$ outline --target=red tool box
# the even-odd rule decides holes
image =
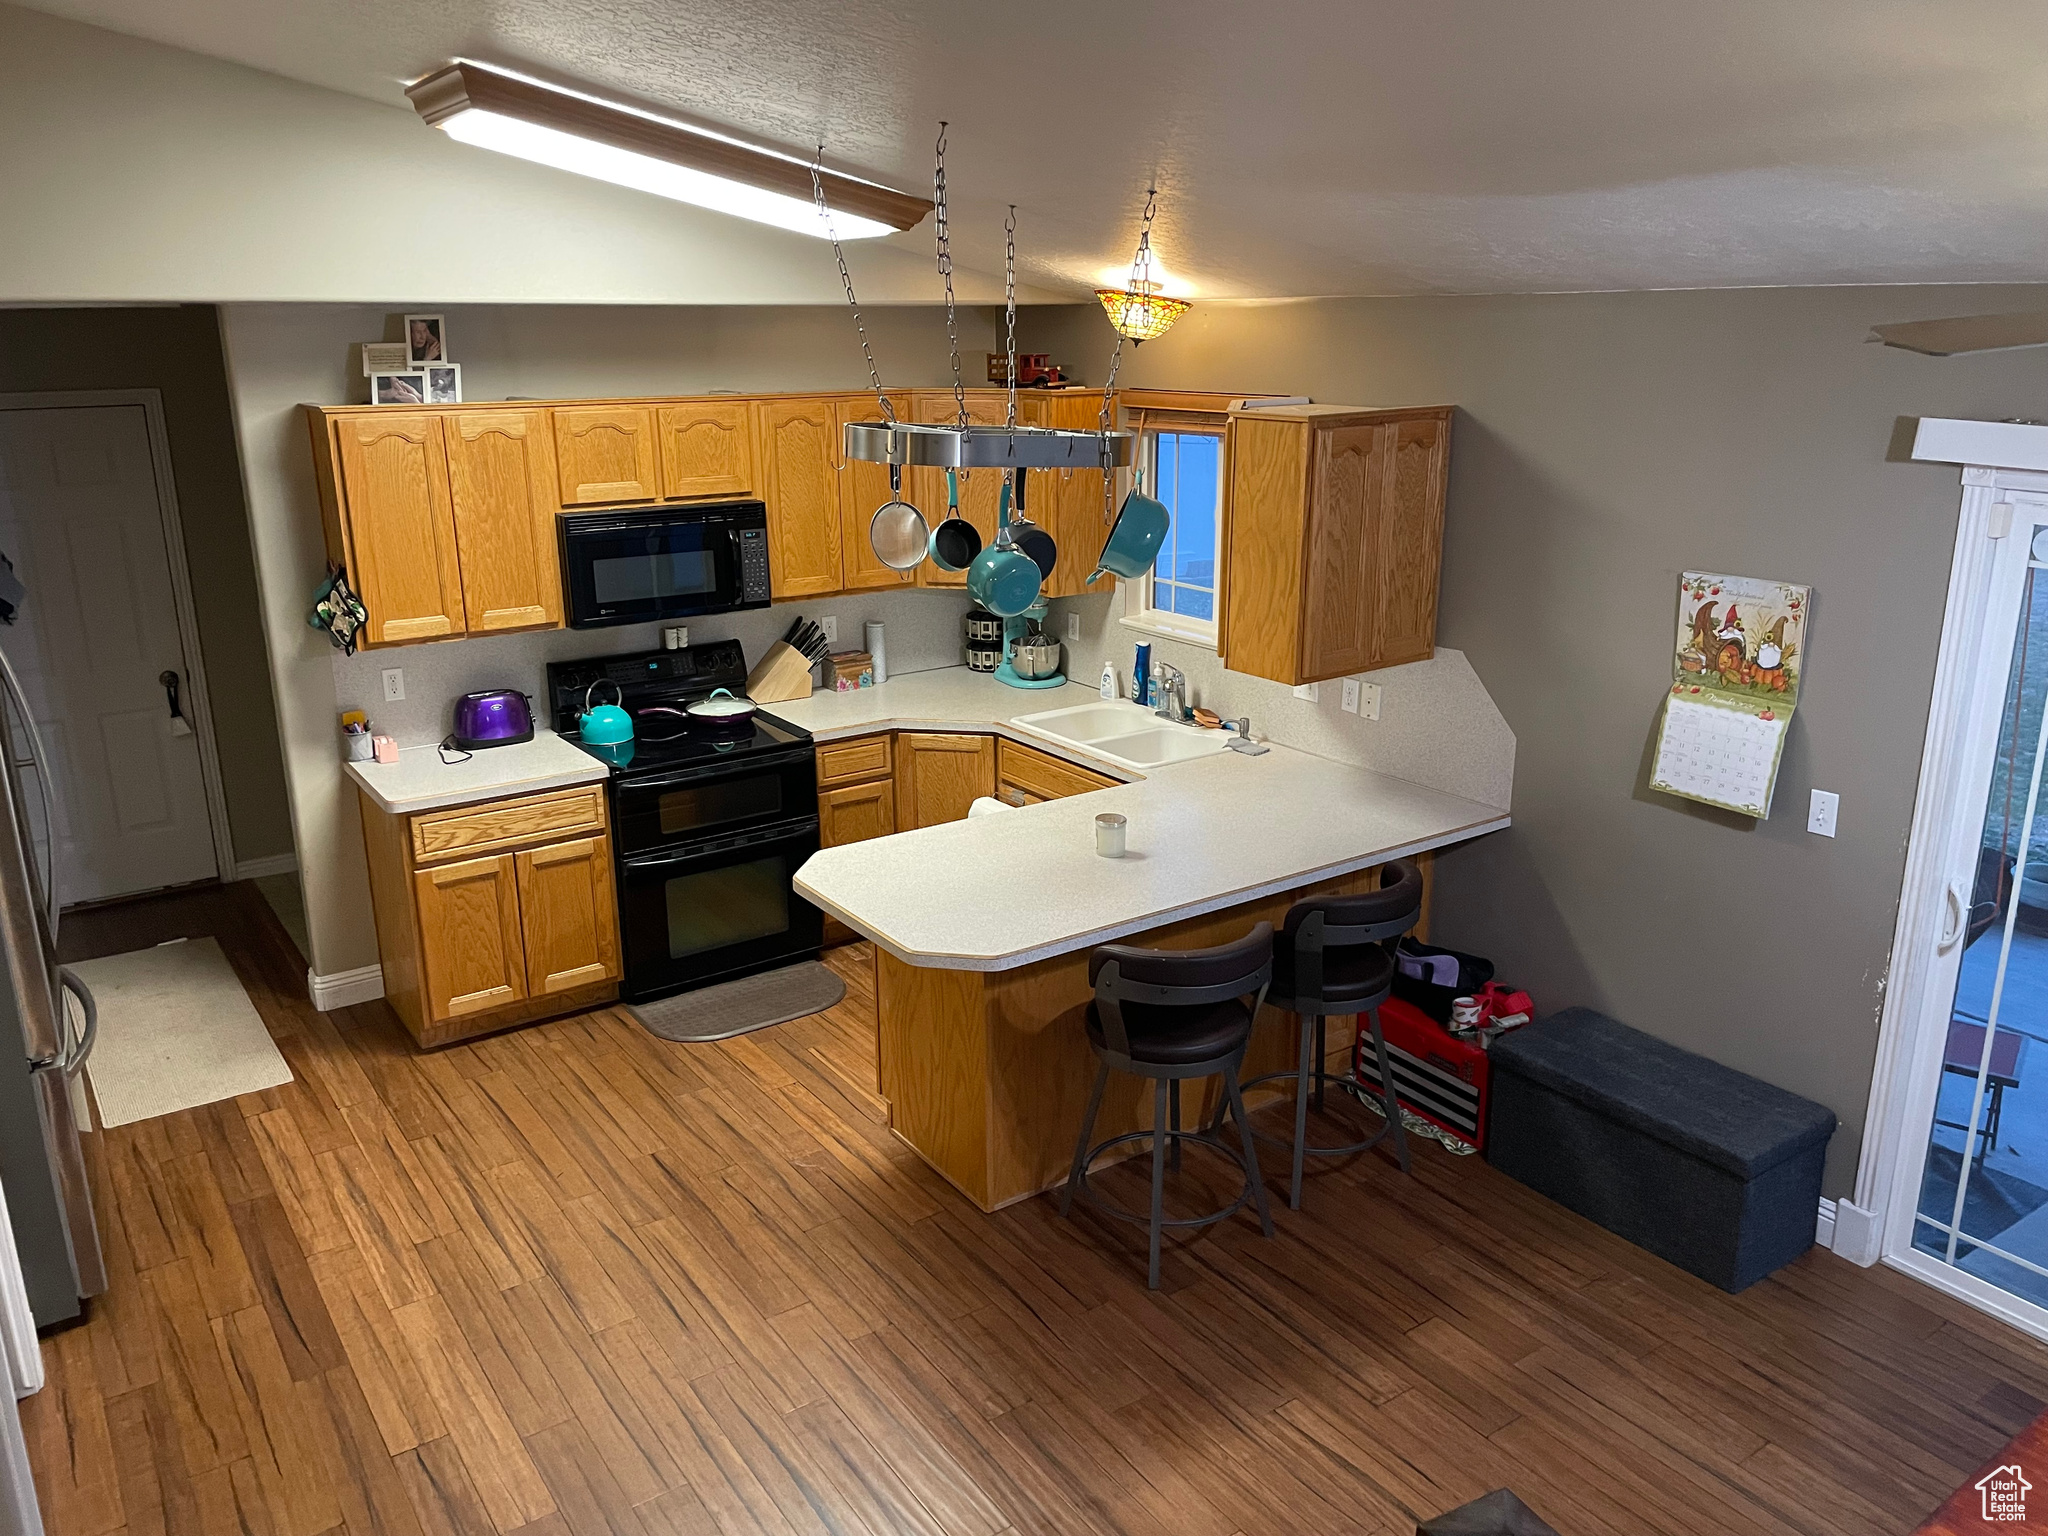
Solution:
[[[1403,1106],[1476,1148],[1483,1148],[1489,1087],[1489,1059],[1480,1044],[1457,1039],[1416,1007],[1395,997],[1380,1005],[1379,1016],[1388,1051],[1397,1099]],[[1359,1029],[1353,1070],[1357,1079],[1376,1094],[1380,1090],[1379,1071],[1368,1028]]]

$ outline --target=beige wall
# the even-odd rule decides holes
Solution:
[[[421,124],[414,113],[173,48],[0,3],[0,300],[202,300],[367,301],[422,308],[416,301],[746,304],[841,302],[838,274],[825,243],[459,144]],[[867,303],[938,299],[929,221],[904,235],[849,244],[848,257]],[[1001,277],[961,269],[956,283],[965,298],[1001,298]]]
[[[235,855],[242,862],[291,853],[292,843],[270,678],[255,601],[256,583],[216,313],[207,305],[167,308],[0,310],[0,394],[142,388],[160,391]]]
[[[1864,343],[1873,322],[2048,306],[2040,288],[1866,288],[1200,305],[1168,336],[1125,358],[1123,378],[1137,385],[1301,392],[1325,402],[1457,405],[1439,640],[1467,655],[1515,734],[1514,829],[1444,857],[1436,929],[1441,941],[1495,956],[1505,978],[1531,987],[1544,1011],[1579,1002],[1832,1106],[1845,1123],[1829,1151],[1827,1192],[1846,1193],[1853,1183],[1958,508],[1957,471],[1888,458],[1900,416],[2039,417],[2048,387],[2048,351],[1931,360]],[[1810,583],[1816,588],[1808,670],[1769,821],[1757,823],[1648,792],[1645,767],[1669,674],[1677,573],[1688,567]],[[1034,315],[1025,328],[1032,349],[1089,363],[1105,330],[1098,314],[1065,309]],[[1803,830],[1810,787],[1840,792],[1840,836],[1828,841]],[[1253,712],[1264,684],[1235,678]]]
[[[443,698],[482,684],[470,675],[489,668],[491,686],[535,686],[549,658],[657,643],[633,631],[544,635],[406,647],[336,667],[337,652],[304,621],[325,558],[302,403],[347,400],[349,343],[383,334],[382,308],[319,305],[227,305],[222,320],[247,480],[250,520],[316,973],[328,976],[376,963],[375,935],[353,790],[345,789],[334,735],[338,691],[348,704],[378,709],[363,696],[371,659],[384,654]],[[842,309],[447,307],[451,355],[463,364],[466,399],[862,388],[867,380],[850,317]],[[931,308],[879,310],[868,317],[882,375],[894,387],[951,381],[941,314]],[[843,644],[860,619],[886,616],[874,598],[796,605],[808,614],[840,613]],[[978,371],[995,332],[991,312],[972,310],[961,318],[967,364]],[[901,605],[963,603],[944,593],[891,596],[901,628],[926,633],[929,613]],[[420,728],[419,696],[408,686],[407,739],[433,738]],[[692,624],[693,639],[742,632],[735,624]]]

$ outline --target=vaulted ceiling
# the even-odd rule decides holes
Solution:
[[[1730,0],[1685,7],[1614,0],[1267,3],[1226,0],[1042,0],[1030,6],[955,0],[35,0],[37,8],[403,108],[402,83],[458,54],[586,82],[806,153],[822,138],[831,162],[913,190],[929,190],[935,124],[947,118],[962,264],[998,268],[1003,204],[1018,204],[1021,271],[1028,283],[1077,294],[1128,256],[1147,179],[1162,187],[1157,246],[1172,275],[1205,296],[1269,296],[2048,279],[2048,11],[2016,0]],[[895,241],[928,250],[929,223]]]

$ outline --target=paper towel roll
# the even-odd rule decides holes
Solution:
[[[887,680],[885,649],[884,625],[878,621],[867,621],[864,626],[864,644],[871,657],[871,672],[874,683],[879,685]]]

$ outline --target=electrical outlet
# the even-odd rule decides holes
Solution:
[[[389,668],[382,671],[383,694],[384,700],[388,702],[402,701],[405,697],[404,678],[402,668]]]
[[[1810,808],[1807,829],[1811,833],[1831,838],[1836,837],[1839,797],[1837,793],[1814,789],[1811,793]]]
[[[1341,707],[1345,712],[1355,714],[1359,712],[1361,687],[1360,680],[1354,677],[1347,677],[1342,680],[1342,696]]]
[[[1066,617],[1065,632],[1066,640],[1071,643],[1078,643],[1081,638],[1081,631],[1080,618],[1078,612],[1069,612]]]
[[[1359,713],[1363,719],[1371,721],[1380,720],[1382,690],[1381,685],[1365,683],[1362,687]]]
[[[1320,695],[1319,683],[1312,682],[1295,686],[1292,691],[1295,697],[1309,702],[1318,702]]]
[[[818,621],[819,627],[828,645],[838,641],[838,627],[836,615],[828,615],[823,617]]]

